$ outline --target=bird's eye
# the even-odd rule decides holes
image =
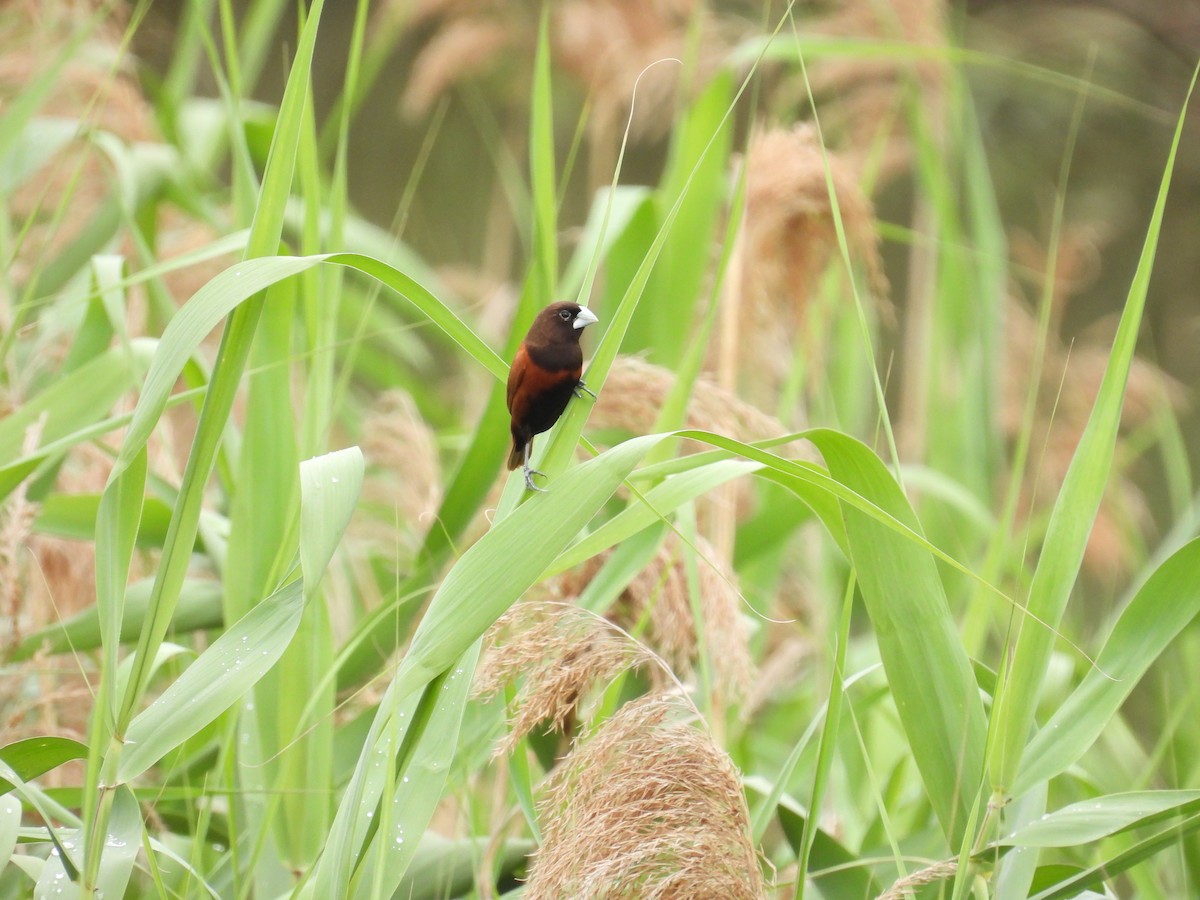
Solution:
[[[570,319],[572,314],[567,310],[561,310],[559,313],[560,318],[566,321]]]

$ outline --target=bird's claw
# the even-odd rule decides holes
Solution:
[[[585,393],[591,396],[594,400],[598,399],[597,394],[589,389],[584,381],[580,380],[573,389],[573,392],[576,398],[582,399],[582,394]]]
[[[526,486],[529,491],[538,492],[548,492],[548,489],[536,487],[532,479],[533,474],[546,478],[545,474],[526,465],[523,470],[524,477]]]

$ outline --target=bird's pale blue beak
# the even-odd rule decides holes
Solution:
[[[598,322],[598,318],[587,307],[581,307],[574,320],[573,329],[580,329],[584,328],[588,325]]]

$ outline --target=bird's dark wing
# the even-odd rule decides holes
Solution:
[[[518,350],[510,369],[507,382],[507,395],[506,402],[508,411],[513,414],[514,400],[524,380],[526,372],[530,364],[530,360],[523,342]]]
[[[526,438],[545,431],[552,427],[564,410],[579,379],[580,369],[547,370],[531,358],[524,365],[520,355],[512,368],[519,371],[518,385],[510,390],[511,429],[514,436]]]

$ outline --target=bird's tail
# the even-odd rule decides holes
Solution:
[[[522,466],[524,459],[524,445],[514,440],[513,446],[508,459],[507,467],[510,471]]]

